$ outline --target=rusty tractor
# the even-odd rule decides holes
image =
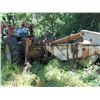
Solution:
[[[45,35],[43,39],[37,39],[33,36],[29,34],[25,35],[27,32],[31,30],[26,31],[26,33],[22,35],[21,32],[23,33],[24,33],[22,30],[18,30],[18,31],[21,35],[23,36],[18,37],[15,35],[13,35],[14,31],[12,27],[9,26],[8,29],[8,36],[4,39],[5,43],[6,51],[5,49],[7,58],[11,63],[15,63],[17,64],[23,61],[25,65],[26,65],[32,61],[36,59],[42,59],[42,61],[47,62],[49,58],[53,55],[54,56],[58,59],[65,61],[80,59],[86,59],[92,56],[94,56],[96,58],[95,61],[100,57],[100,33],[86,30],[82,30],[78,33],[74,34],[72,34],[69,36],[63,38],[57,39],[55,39],[55,37],[50,35],[50,34]],[[7,27],[6,23],[5,26],[6,27]],[[29,27],[27,28],[29,29]]]
[[[9,25],[5,22],[4,21],[1,25],[2,41],[3,39],[4,45],[4,49],[6,50],[4,50],[6,54],[6,58],[8,59],[10,63],[18,64],[23,63],[26,65],[29,63],[30,63],[34,60],[39,59],[43,61],[45,64],[48,60],[48,59],[51,55],[52,54],[48,52],[50,51],[47,51],[46,47],[47,43],[51,42],[51,41],[56,39],[52,36],[51,37],[51,33],[49,32],[43,36],[41,37],[43,38],[38,39],[31,33],[33,32],[31,25],[29,24],[24,22],[23,24],[22,22],[22,27],[16,28],[16,29],[11,25]]]

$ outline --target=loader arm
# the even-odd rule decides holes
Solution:
[[[83,33],[81,32],[74,34],[63,38],[59,39],[56,40],[51,42],[52,45],[55,45],[65,43],[70,41],[73,40],[80,38],[81,38]]]

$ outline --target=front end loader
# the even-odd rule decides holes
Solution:
[[[90,57],[95,57],[95,61],[94,62],[99,58],[100,58],[100,33],[86,30],[82,30],[79,32],[75,34],[70,34],[72,35],[63,38],[57,39],[55,39],[51,34],[45,35],[43,39],[38,39],[34,36],[26,33],[30,32],[25,29],[27,28],[18,29],[17,32],[18,35],[16,35],[12,34],[14,33],[14,31],[12,27],[9,28],[6,23],[5,27],[8,27],[8,33],[10,33],[10,36],[9,34],[5,37],[7,38],[3,38],[5,42],[6,52],[7,59],[12,63],[18,64],[23,62],[25,65],[26,67],[27,63],[31,63],[33,61],[38,59],[42,59],[42,61],[47,62],[50,57],[54,56],[58,59],[63,60],[61,61],[78,60],[82,60],[86,59]],[[19,40],[18,36],[19,34],[21,37]],[[3,30],[2,28],[2,32],[3,34]]]

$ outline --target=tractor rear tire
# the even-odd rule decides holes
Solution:
[[[21,57],[20,46],[15,36],[9,36],[11,37],[7,37],[5,40],[5,48],[7,59],[8,61],[9,59],[10,63],[15,64],[20,64],[21,60]]]

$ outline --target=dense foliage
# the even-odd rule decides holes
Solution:
[[[96,31],[100,31],[100,14],[98,13],[3,13],[2,16],[3,16],[2,19],[3,21],[7,21],[9,23],[16,24],[16,26],[20,26],[21,22],[24,20],[25,20],[33,24],[34,24],[34,34],[37,36],[41,36],[43,34],[47,31],[49,31],[56,35],[58,37],[62,37],[68,35],[72,33],[75,33],[83,29]]]
[[[7,61],[6,60],[5,55],[2,50],[2,62],[3,62],[1,67],[2,71],[2,85],[7,86],[5,85],[18,86],[100,86],[100,75],[99,77],[100,71],[100,67],[95,65],[96,66],[88,66],[88,63],[82,66],[80,65],[76,65],[71,62],[63,62],[56,59],[52,59],[45,65],[38,61],[34,61],[31,65],[31,70],[30,74],[26,75],[23,75],[22,72],[22,66],[12,65]],[[19,27],[20,26],[22,21],[25,20],[34,25],[33,30],[34,30],[33,34],[37,37],[39,37],[46,33],[46,32],[50,32],[55,35],[56,35],[57,38],[60,38],[66,36],[70,34],[75,33],[83,29],[96,31],[100,31],[100,14],[98,13],[1,13],[0,15],[2,18],[0,17],[0,20],[8,22],[9,24],[16,25],[16,27]]]

